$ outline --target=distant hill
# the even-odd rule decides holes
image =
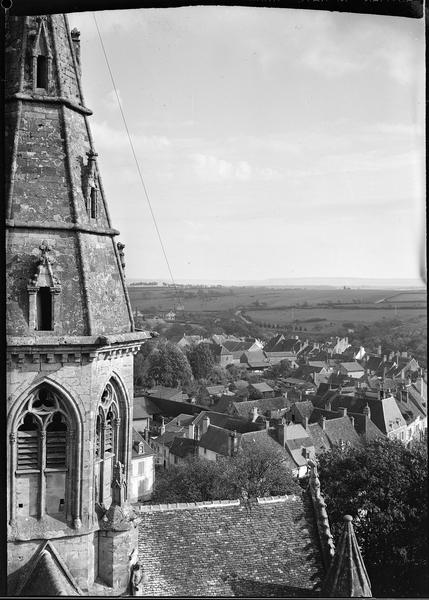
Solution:
[[[296,287],[343,288],[344,286],[352,288],[395,289],[426,289],[426,284],[422,280],[416,279],[387,279],[365,278],[334,278],[305,277],[301,278],[274,278],[262,280],[215,280],[181,279],[176,280],[176,284],[203,285],[242,286],[281,287]],[[139,278],[127,278],[130,283],[141,282],[148,283],[160,282],[172,283],[165,279],[149,278],[151,279]]]

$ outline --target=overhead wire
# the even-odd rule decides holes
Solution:
[[[119,95],[106,51],[96,17],[94,11],[92,14],[95,24],[102,49],[105,60],[113,87],[117,100],[120,112],[135,163],[143,190],[160,244],[162,251],[174,289],[176,298],[179,304],[183,304],[181,300],[168,258],[167,254],[152,206],[147,189],[136,153],[132,139]]]

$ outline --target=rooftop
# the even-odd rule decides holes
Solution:
[[[238,500],[188,504],[147,506],[141,508],[140,518],[139,560],[144,572],[143,594],[149,596],[185,596],[312,597],[324,576],[323,566],[314,514],[309,498],[305,495],[264,498],[242,503]]]

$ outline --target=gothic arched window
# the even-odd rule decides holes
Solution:
[[[114,463],[119,460],[123,462],[121,443],[120,427],[121,423],[118,395],[113,384],[109,382],[104,389],[101,400],[99,404],[96,423],[95,466],[95,497],[96,503],[107,508],[111,502],[111,488]]]
[[[72,501],[70,492],[71,452],[71,441],[73,429],[73,420],[67,410],[63,399],[49,386],[43,385],[30,394],[22,410],[13,436],[16,442],[16,452],[14,458],[15,470],[14,513],[19,517],[40,517],[47,514],[61,518],[62,514],[66,518],[72,515]]]

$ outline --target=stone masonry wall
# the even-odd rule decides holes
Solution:
[[[81,274],[79,267],[77,242],[75,234],[68,232],[20,229],[9,233],[7,237],[7,254],[8,258],[7,281],[7,305],[8,309],[7,328],[8,335],[34,335],[34,331],[29,326],[29,304],[27,286],[29,279],[34,275],[40,251],[39,247],[42,241],[46,240],[52,247],[51,255],[57,260],[53,266],[54,275],[58,277],[62,287],[60,293],[56,295],[55,300],[60,306],[60,318],[53,332],[43,332],[44,335],[56,335],[60,334],[73,335],[86,335],[85,307]]]

